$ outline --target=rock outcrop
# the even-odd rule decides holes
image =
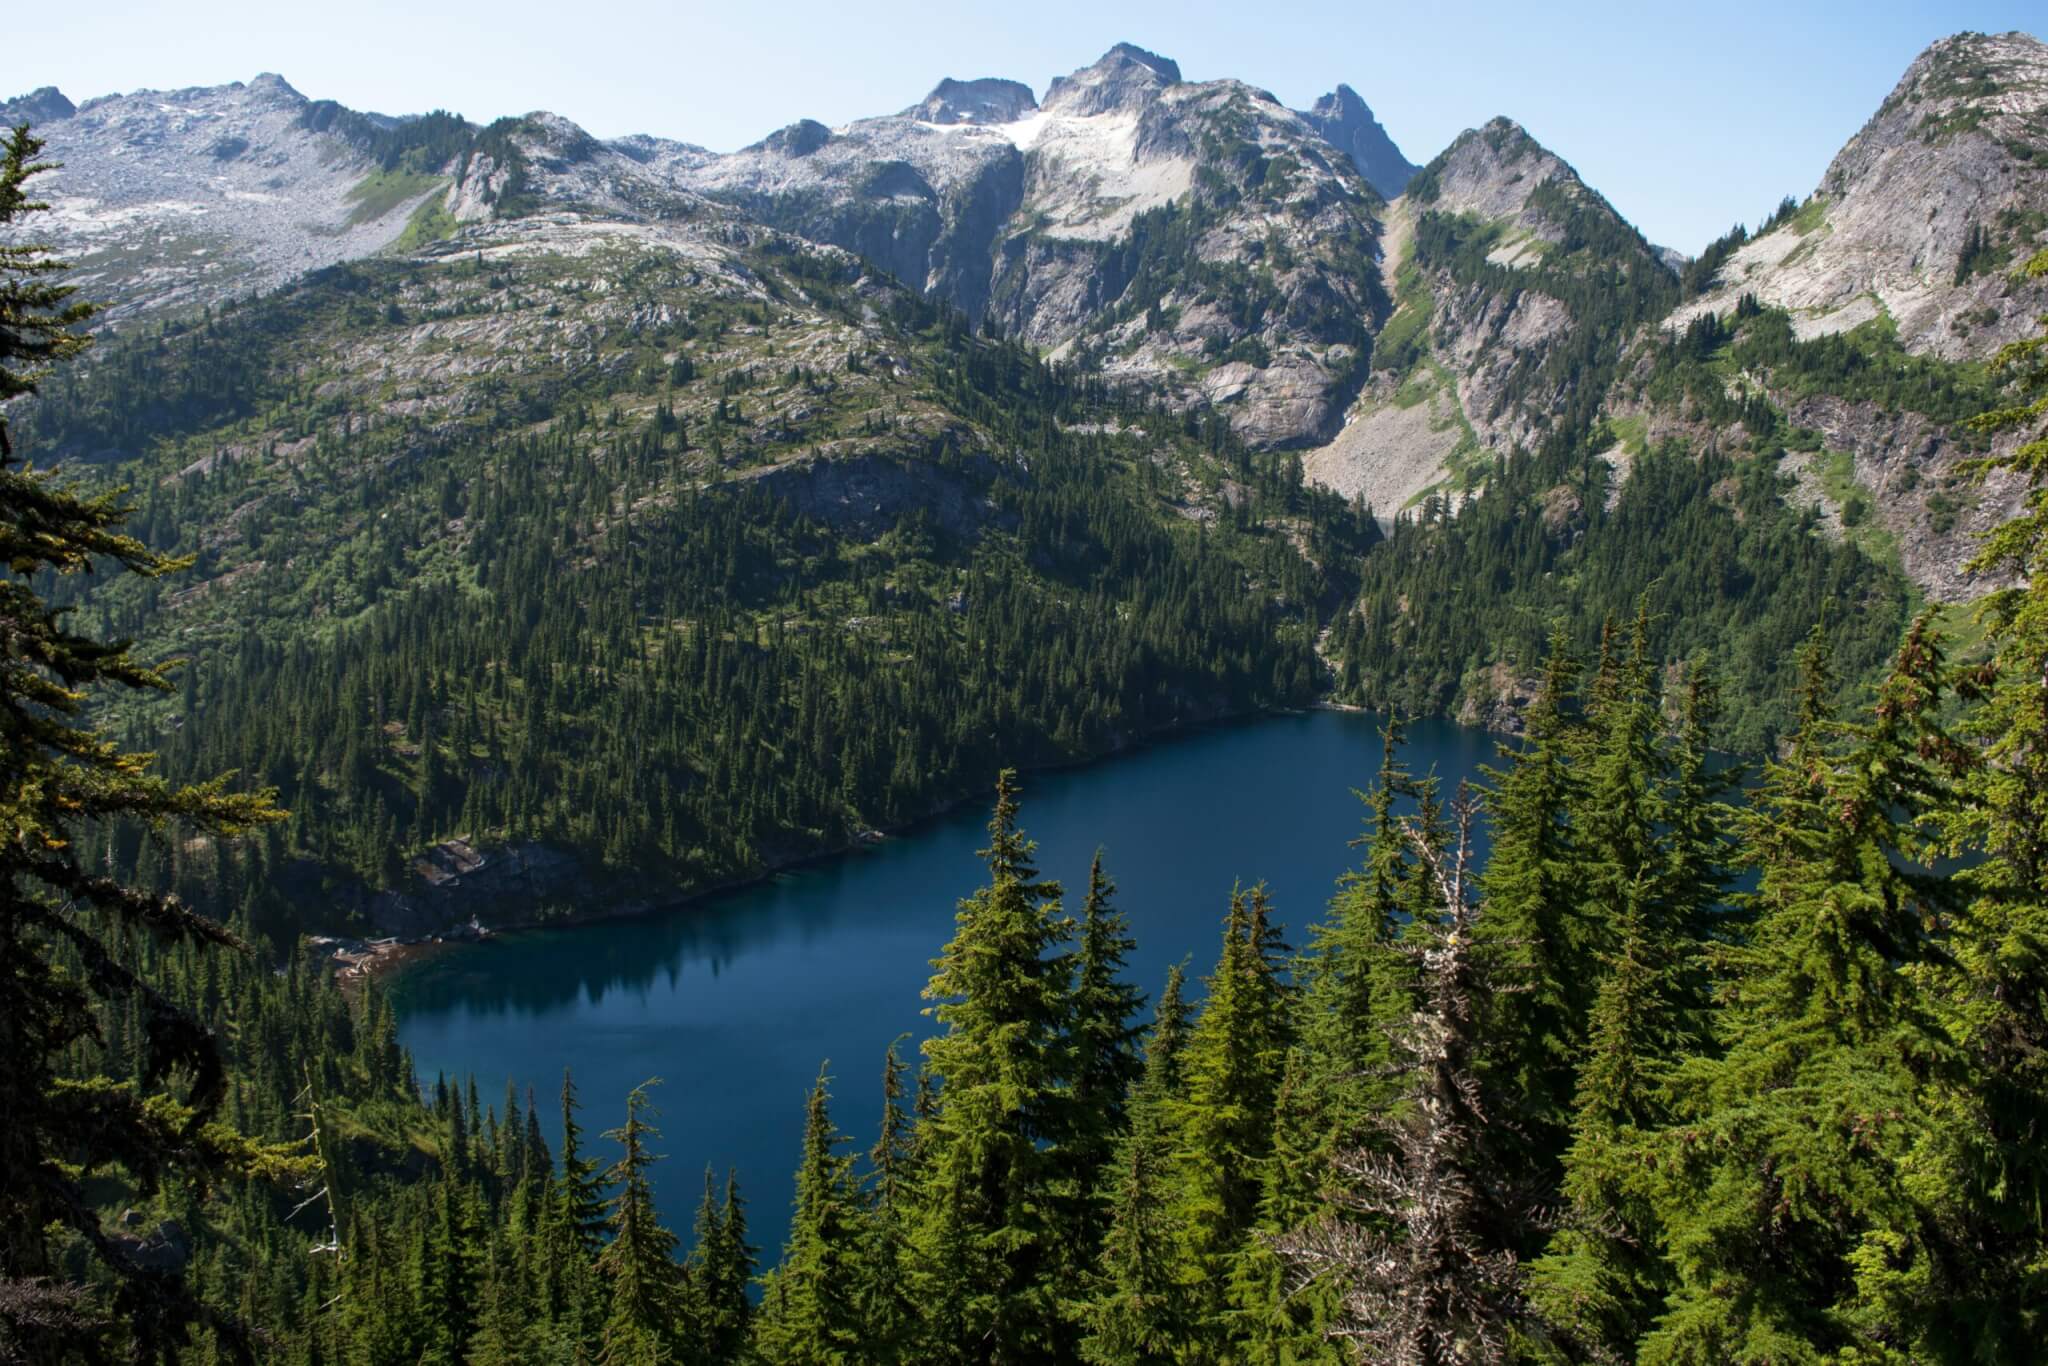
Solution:
[[[1042,106],[1049,112],[1060,112],[1076,118],[1125,111],[1139,111],[1153,103],[1164,89],[1180,83],[1182,76],[1176,63],[1128,43],[1117,43],[1095,63],[1068,76],[1053,79]]]
[[[999,77],[943,80],[908,110],[833,127],[802,118],[729,155],[653,136],[603,140],[550,112],[476,126],[357,113],[305,97],[274,74],[222,87],[72,101],[50,86],[0,105],[4,119],[35,121],[64,169],[43,183],[56,208],[43,227],[116,319],[269,289],[309,270],[385,251],[501,250],[507,221],[550,216],[576,251],[618,233],[661,236],[681,224],[693,246],[763,227],[851,252],[885,274],[1055,358],[1159,390],[1173,406],[1216,410],[1255,448],[1304,450],[1308,476],[1392,514],[1437,490],[1469,495],[1497,455],[1541,442],[1564,412],[1584,414],[1626,345],[1752,295],[1789,310],[1804,337],[1883,319],[1909,351],[1950,360],[1981,360],[2048,309],[2048,286],[2016,282],[2010,267],[2048,241],[2048,46],[2023,34],[1963,34],[1932,45],[1829,167],[1803,209],[1733,253],[1705,294],[1671,309],[1684,257],[1646,243],[1563,159],[1504,117],[1469,131],[1418,171],[1348,85],[1298,113],[1239,80],[1187,81],[1172,59],[1123,43],[1044,90]],[[1953,442],[1900,422],[1889,438],[1857,419],[1856,466],[1880,481],[1904,460],[1945,486]],[[1901,523],[1910,571],[1937,596],[1958,593],[1949,533]],[[1590,340],[1583,282],[1595,275],[1634,311]],[[1942,526],[1969,523],[1941,502]]]
[[[1567,301],[1578,281],[1594,271],[1606,275],[1619,295],[1653,298],[1676,283],[1668,264],[1569,165],[1504,116],[1467,132],[1413,177],[1386,214],[1382,268],[1397,310],[1378,338],[1374,370],[1331,441],[1305,460],[1310,479],[1348,495],[1365,497],[1385,519],[1436,491],[1469,493],[1491,459],[1537,443],[1578,395],[1577,385],[1601,383],[1601,374],[1582,361],[1568,376],[1550,358],[1588,326]],[[1617,330],[1599,339],[1586,358],[1596,364],[1619,358],[1629,338]],[[1484,245],[1483,261],[1445,255],[1464,239]]]
[[[189,307],[277,285],[307,271],[374,253],[397,237],[421,199],[441,188],[425,180],[364,186],[377,167],[337,131],[308,127],[309,101],[281,78],[267,73],[245,84],[122,95],[89,100],[67,114],[71,102],[48,88],[12,103],[7,119],[32,121],[58,169],[37,181],[38,193],[53,206],[37,228],[79,267],[72,279],[87,295],[110,304],[110,318]]]
[[[1017,81],[995,78],[985,78],[963,81],[946,78],[937,85],[924,101],[904,111],[904,117],[945,125],[966,123],[997,124],[1015,122],[1039,108],[1031,87]]]
[[[1800,213],[1744,245],[1718,272],[1718,288],[1674,314],[1670,326],[1682,327],[1704,312],[1727,312],[1745,292],[1791,312],[1801,336],[1844,331],[1883,316],[1909,351],[1956,359],[1980,357],[2028,332],[2048,305],[2048,284],[2021,285],[2010,277],[2010,267],[2048,243],[2048,45],[2027,34],[1962,34],[1939,41],[1918,57],[1876,113],[1835,157]]]
[[[1348,85],[1339,84],[1333,93],[1322,96],[1301,117],[1331,144],[1350,157],[1356,168],[1382,197],[1391,200],[1399,196],[1419,168],[1404,156],[1361,97]]]
[[[1047,350],[1166,387],[1180,403],[1218,406],[1246,439],[1265,447],[1314,444],[1335,429],[1374,321],[1385,313],[1373,263],[1378,197],[1348,157],[1268,94],[1236,81],[1185,82],[1173,61],[1122,43],[1091,65],[1054,81],[1040,104],[1012,81],[945,82],[905,114],[774,138],[682,172],[681,184],[791,232],[847,248],[981,321]]]
[[[76,112],[76,107],[56,86],[44,86],[18,97],[0,102],[0,124],[10,128],[20,124],[44,125],[72,117]]]

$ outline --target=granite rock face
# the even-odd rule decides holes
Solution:
[[[1571,166],[1504,116],[1463,134],[1412,178],[1384,215],[1384,290],[1397,304],[1385,335],[1414,338],[1405,357],[1389,346],[1329,441],[1305,460],[1311,480],[1369,502],[1383,520],[1419,502],[1430,492],[1469,493],[1490,460],[1537,444],[1578,395],[1570,381],[1527,382],[1580,328],[1555,279],[1593,270],[1670,280],[1671,268]],[[1484,278],[1463,277],[1416,252],[1418,232],[1448,223],[1492,236]],[[1616,255],[1597,259],[1572,237],[1575,220],[1600,224]],[[1611,338],[1602,355],[1617,359],[1628,339]]]
[[[1391,200],[1399,196],[1419,168],[1406,159],[1364,101],[1350,86],[1341,84],[1332,93],[1324,95],[1307,111],[1302,111],[1301,117],[1331,144],[1349,156],[1357,169],[1383,198]]]
[[[1680,328],[1704,312],[1727,312],[1744,292],[1789,310],[1803,336],[1844,331],[1885,316],[1909,351],[1956,359],[1978,358],[2028,333],[2048,304],[2048,284],[2014,282],[2010,268],[2048,243],[2048,44],[2021,32],[1993,36],[1967,32],[1938,42],[1916,59],[1878,111],[1835,157],[1799,215],[1744,245],[1719,272],[1719,288],[1675,313],[1670,325]]]
[[[139,312],[188,308],[280,284],[307,271],[371,254],[396,239],[423,193],[365,197],[355,193],[374,167],[340,135],[308,127],[310,101],[274,74],[246,83],[90,99],[67,114],[71,102],[50,88],[8,103],[7,122],[29,121],[47,144],[44,156],[61,167],[34,182],[39,195],[53,207],[35,226],[78,268],[71,279],[88,296],[108,303],[114,321]]]
[[[1118,43],[1093,65],[1066,76],[1052,80],[1043,107],[1077,117],[1140,110],[1151,104],[1162,90],[1182,82],[1178,64],[1129,43]]]
[[[76,107],[56,86],[45,86],[13,99],[0,102],[0,125],[11,127],[24,123],[42,125],[69,118],[76,113]]]
[[[395,157],[418,124],[309,100],[273,74],[229,86],[73,101],[49,86],[0,105],[6,121],[32,120],[65,168],[42,183],[56,209],[41,226],[117,323],[143,312],[186,310],[379,252],[503,251],[513,222],[542,223],[516,236],[581,252],[653,236],[705,252],[767,230],[846,250],[889,277],[1066,363],[1156,388],[1172,408],[1215,410],[1254,448],[1303,450],[1309,477],[1394,513],[1438,489],[1468,496],[1494,457],[1541,441],[1559,415],[1585,402],[1575,375],[1529,383],[1580,327],[1555,272],[1680,271],[1685,258],[1642,241],[1564,159],[1504,117],[1465,133],[1420,171],[1406,159],[1356,90],[1341,85],[1300,113],[1240,80],[1187,81],[1173,60],[1121,43],[1043,91],[1000,77],[943,80],[907,110],[833,127],[802,118],[729,155],[655,136],[599,140],[564,117],[540,111]],[[2014,281],[2011,267],[2048,241],[2048,46],[2022,34],[1963,34],[1932,45],[1829,167],[1803,211],[1735,252],[1711,288],[1661,320],[1674,329],[1749,294],[1789,309],[1802,336],[1884,320],[1910,352],[1979,361],[2048,310],[2048,286]],[[1815,410],[1808,414],[1880,493],[1898,476],[1947,489],[1958,446],[1924,422]],[[1895,506],[1909,570],[1935,596],[1962,594],[1960,536],[1908,514],[1926,495]],[[1418,260],[1414,244],[1436,216],[1492,235],[1485,280]],[[1946,494],[1931,517],[1950,529],[2003,506],[1989,490],[1958,512]],[[1642,414],[1652,431],[1685,426],[1682,414]],[[1571,234],[1601,225],[1601,259]],[[854,470],[805,477],[833,488]]]
[[[860,120],[820,136],[765,142],[682,172],[680,183],[764,222],[853,251],[988,326],[1115,374],[1164,384],[1176,403],[1219,406],[1242,436],[1262,447],[1312,444],[1333,428],[1357,380],[1356,362],[1383,307],[1374,260],[1379,198],[1346,155],[1266,93],[1235,81],[1185,82],[1173,61],[1122,43],[1091,65],[1052,82],[1041,104],[1014,81],[945,82],[905,114]]]
[[[1013,122],[1035,112],[1038,106],[1031,88],[1019,82],[997,78],[983,78],[961,82],[947,77],[919,104],[904,111],[903,117],[944,125],[965,123],[996,124]]]

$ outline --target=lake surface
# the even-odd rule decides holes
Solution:
[[[786,1227],[806,1096],[822,1062],[830,1060],[834,1120],[865,1152],[880,1118],[883,1051],[901,1033],[907,1060],[930,1028],[919,993],[953,928],[956,902],[982,884],[987,806],[980,803],[878,845],[657,916],[512,935],[442,953],[400,975],[393,987],[402,1029],[423,1078],[475,1076],[484,1101],[498,1104],[508,1079],[536,1091],[551,1144],[560,1137],[556,1097],[564,1067],[573,1068],[589,1133],[622,1123],[625,1093],[656,1075],[664,1161],[655,1172],[664,1217],[686,1240],[706,1165],[738,1169],[753,1238],[773,1260]],[[1098,845],[1137,943],[1130,974],[1154,998],[1171,964],[1186,959],[1193,980],[1213,967],[1232,885],[1266,882],[1291,943],[1322,914],[1339,876],[1357,863],[1363,807],[1352,792],[1370,784],[1381,760],[1377,716],[1319,711],[1215,728],[1087,767],[1025,777],[1020,823],[1039,844],[1040,871],[1065,883],[1069,910],[1077,910]],[[1494,754],[1489,736],[1439,721],[1410,725],[1405,759],[1418,774],[1434,769],[1451,788]]]

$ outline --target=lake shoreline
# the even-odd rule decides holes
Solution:
[[[495,927],[473,921],[461,930],[408,937],[394,936],[372,941],[339,940],[331,958],[338,965],[337,980],[346,990],[368,981],[385,981],[450,949],[484,946],[501,936],[575,928],[675,914],[713,899],[756,888],[784,874],[841,859],[909,836],[966,808],[978,798],[964,794],[897,825],[870,829],[830,847],[774,859],[759,872],[694,889],[671,899],[637,904],[614,903],[585,913],[515,920]],[[1267,707],[1163,726],[1099,754],[1019,769],[1024,776],[1073,772],[1137,756],[1147,750],[1283,717],[1299,717],[1322,711],[1351,714],[1371,714],[1371,708],[1324,698],[1302,707]]]
[[[799,1156],[793,1124],[827,1063],[835,1128],[869,1137],[882,1120],[881,1064],[893,1040],[906,1061],[943,1023],[928,1012],[932,960],[957,931],[958,902],[986,882],[988,799],[971,797],[962,809],[905,825],[858,857],[817,858],[729,895],[697,897],[682,913],[552,921],[564,933],[503,933],[466,952],[458,945],[400,959],[386,998],[421,1077],[476,1078],[482,1093],[550,1084],[571,1069],[580,1093],[612,1103],[651,1076],[666,1078],[665,1143],[678,1160],[656,1176],[664,1213],[687,1225],[703,1166],[742,1169],[755,1207],[786,1208]],[[1049,765],[1025,781],[1020,823],[1036,844],[1039,878],[1062,884],[1074,915],[1098,851],[1132,944],[1120,975],[1152,1001],[1175,966],[1186,974],[1185,999],[1199,1000],[1235,889],[1266,885],[1273,923],[1305,944],[1362,856],[1355,844],[1371,813],[1357,796],[1382,766],[1379,716],[1303,706],[1184,726],[1116,756],[1128,762]],[[1403,753],[1409,763],[1454,783],[1494,757],[1489,737],[1439,717],[1415,722]]]

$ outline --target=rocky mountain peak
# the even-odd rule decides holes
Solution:
[[[1936,42],[1915,59],[1879,110],[1839,152],[1800,212],[1746,243],[1720,268],[1717,288],[1672,316],[1671,325],[1681,327],[1703,311],[1726,311],[1744,292],[1789,310],[1802,336],[1844,331],[1887,318],[1907,349],[1957,359],[1982,356],[2027,333],[2048,300],[2048,288],[2012,279],[2012,269],[2048,241],[2048,45],[2023,33],[1963,33]]]
[[[296,104],[305,103],[307,98],[298,91],[283,77],[277,73],[266,72],[257,74],[245,87],[250,93],[262,95]]]
[[[1385,198],[1392,199],[1400,194],[1419,168],[1407,160],[1360,96],[1348,85],[1340,84],[1301,115],[1324,139],[1348,155],[1361,175]]]
[[[1822,191],[1836,195],[1848,193],[1908,140],[1935,147],[1974,137],[2011,147],[2048,143],[2048,45],[2022,32],[1992,35],[1971,32],[1936,41],[1913,62],[1874,116],[1834,159],[1822,181]]]
[[[1467,130],[1408,183],[1406,194],[1419,205],[1447,213],[1470,213],[1486,219],[1518,219],[1524,214],[1531,193],[1540,185],[1557,178],[1577,186],[1580,180],[1570,166],[1536,141],[1520,124],[1504,116],[1497,116],[1478,129]]]
[[[549,111],[532,111],[522,119],[530,153],[544,159],[543,164],[553,171],[589,161],[602,150],[602,145],[583,128],[567,118]]]
[[[1013,122],[1037,110],[1038,103],[1030,87],[1020,82],[998,78],[983,78],[961,81],[949,77],[940,81],[922,102],[904,111],[904,116],[924,122],[946,125],[963,124],[999,124]]]
[[[43,124],[70,118],[76,113],[76,107],[56,86],[44,86],[12,99],[0,103],[0,124],[12,127],[22,123]]]
[[[1181,82],[1180,70],[1175,62],[1128,43],[1118,43],[1090,66],[1052,82],[1042,106],[1046,110],[1081,116],[1140,108],[1152,102],[1163,89]]]
[[[821,123],[811,119],[801,119],[772,133],[761,141],[742,150],[746,152],[769,152],[796,158],[808,156],[826,145],[832,138],[831,130]]]

